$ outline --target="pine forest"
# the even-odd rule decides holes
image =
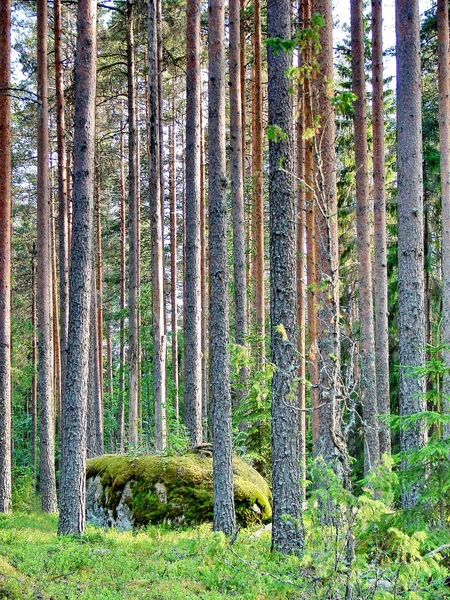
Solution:
[[[168,599],[446,600],[450,592],[450,5],[446,0],[29,0],[0,0],[0,599]]]

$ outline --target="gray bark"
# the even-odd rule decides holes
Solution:
[[[388,308],[387,261],[386,234],[385,162],[384,133],[383,80],[383,49],[382,26],[382,0],[372,0],[372,106],[373,140],[373,182],[374,204],[374,226],[375,284],[374,290],[375,298],[375,351],[378,409],[378,413],[384,415],[390,415],[389,361]],[[380,455],[391,453],[391,444],[390,427],[388,422],[381,420],[379,424],[379,437]]]
[[[68,348],[66,380],[64,387],[63,418],[63,434],[60,495],[60,513],[58,529],[59,534],[82,534],[85,528],[85,490],[86,438],[89,342],[92,273],[94,186],[95,99],[96,83],[96,30],[97,4],[95,0],[79,0],[78,4],[75,103],[73,207],[73,226],[71,250]]]
[[[151,218],[152,248],[152,305],[153,321],[152,325],[153,333],[153,384],[155,404],[155,446],[157,450],[165,450],[167,443],[166,403],[166,342],[164,316],[164,277],[161,200],[160,169],[160,143],[158,77],[158,51],[157,0],[148,0],[148,62],[149,120],[149,187]]]
[[[357,97],[354,103],[354,129],[356,184],[356,213],[359,301],[360,339],[360,350],[361,370],[360,383],[363,419],[364,451],[364,472],[366,476],[371,469],[379,464],[380,458],[378,423],[377,387],[375,364],[375,343],[373,301],[370,206],[369,201],[368,154],[364,57],[363,0],[351,0],[351,36],[353,92]]]
[[[230,537],[236,533],[236,521],[234,504],[231,437],[231,407],[229,341],[228,302],[228,266],[226,240],[227,218],[226,192],[227,186],[225,140],[225,83],[224,0],[208,0],[209,99],[209,240],[210,260],[209,269],[210,291],[210,383],[212,410],[212,419],[214,490],[214,512],[213,527],[215,531],[222,531]]]
[[[139,406],[138,396],[139,392],[139,363],[138,356],[139,352],[138,331],[138,299],[139,295],[138,282],[138,271],[139,267],[138,252],[139,245],[138,222],[138,197],[137,192],[138,172],[136,105],[134,43],[134,17],[133,0],[128,0],[127,7],[127,64],[128,100],[128,125],[129,129],[128,144],[129,155],[128,166],[129,246],[129,278],[128,283],[129,327],[129,444],[136,448],[138,444]]]
[[[201,63],[200,40],[200,22],[201,4],[200,0],[187,0],[187,23],[186,42],[187,46],[186,69],[186,192],[185,200],[186,220],[185,275],[185,359],[184,417],[193,447],[199,445],[202,440],[202,394],[201,333],[201,256],[200,233],[201,218],[200,209],[200,157]]]
[[[55,467],[55,404],[53,374],[52,295],[50,214],[49,173],[48,98],[47,55],[48,31],[48,19],[47,0],[39,0],[37,7],[38,39],[38,65],[37,69],[38,91],[38,156],[37,179],[37,290],[39,345],[38,386],[40,427],[40,486],[41,503],[43,512],[56,512],[57,507]]]
[[[229,7],[229,25],[230,47],[229,59],[230,81],[230,166],[233,233],[234,291],[235,313],[235,337],[236,343],[243,346],[247,344],[248,327],[247,316],[247,291],[245,221],[243,165],[242,155],[243,151],[242,142],[242,125],[240,43],[240,0],[230,0]],[[248,369],[244,367],[239,372],[239,387],[236,393],[236,406],[241,400],[246,394],[245,388],[248,378]]]
[[[442,206],[442,311],[442,342],[445,346],[443,353],[443,359],[445,367],[450,368],[450,237],[450,87],[449,80],[450,76],[449,53],[449,28],[448,5],[447,0],[437,0],[438,35],[438,67],[440,158]],[[448,372],[443,375],[443,410],[446,415],[450,414],[450,376]],[[443,437],[450,438],[450,423],[445,423],[443,429]]]
[[[11,161],[11,125],[10,118],[11,101],[9,91],[11,76],[11,0],[6,0],[0,4],[0,512],[7,513],[11,511],[11,495],[12,491],[11,474],[11,325],[10,319],[11,309]]]
[[[297,258],[296,245],[297,223],[297,207],[294,176],[293,127],[292,97],[290,91],[291,82],[284,73],[291,65],[291,55],[284,52],[275,52],[269,46],[268,53],[269,109],[269,126],[278,126],[288,135],[285,141],[269,141],[269,157],[270,179],[269,189],[270,207],[271,323],[272,361],[275,367],[272,385],[272,451],[273,515],[272,548],[287,553],[302,553],[304,544],[301,507],[300,478],[300,414],[298,409],[296,384],[297,370],[297,291],[295,275]],[[291,9],[289,0],[268,0],[268,38],[291,39],[290,17]]]
[[[421,74],[418,0],[396,0],[397,76],[398,212],[398,291],[399,313],[398,317],[400,378],[399,401],[400,415],[405,416],[425,410],[424,394],[425,390],[424,378],[411,375],[410,369],[424,364],[425,354],[424,292],[423,215],[422,144],[421,109]],[[415,427],[400,432],[400,450],[405,451],[422,446],[426,441],[426,428],[420,423]],[[421,489],[418,482],[411,490],[405,490],[402,497],[403,508],[408,508],[416,504]]]

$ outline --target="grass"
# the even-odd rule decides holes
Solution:
[[[358,525],[355,530],[355,556],[350,566],[345,557],[346,537],[345,526],[337,530],[321,525],[310,517],[306,517],[307,552],[302,559],[270,552],[270,532],[264,531],[255,537],[255,529],[242,530],[232,547],[222,534],[213,533],[208,523],[195,528],[175,529],[164,526],[152,526],[140,531],[120,533],[113,529],[108,531],[89,526],[81,538],[56,536],[57,516],[38,512],[22,513],[17,512],[12,515],[0,515],[0,600],[69,600],[73,599],[96,600],[189,600],[193,599],[288,600],[343,600],[350,597],[354,600],[450,600],[450,572],[446,553],[428,557],[424,548],[425,533],[411,536],[392,528],[373,534]],[[347,596],[347,590],[352,588],[352,596]]]
[[[172,530],[162,527],[151,527],[140,533],[119,533],[115,530],[105,531],[89,526],[82,539],[56,536],[57,516],[34,513],[0,517],[0,598],[56,600],[77,598],[96,600],[168,599],[175,600],[236,598],[254,600],[260,598],[286,599],[295,597],[292,586],[281,583],[270,577],[257,574],[231,551],[225,538],[220,534],[212,533],[210,525],[183,530]],[[258,539],[252,539],[250,531],[242,534],[232,549],[245,560],[251,561],[263,554],[266,566],[279,571],[279,561],[284,562],[287,569],[293,560],[270,554],[270,534],[264,534]]]

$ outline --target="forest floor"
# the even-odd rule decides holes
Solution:
[[[210,525],[175,530],[164,526],[150,527],[138,532],[119,532],[113,529],[108,531],[90,526],[82,537],[57,537],[57,516],[31,512],[0,516],[0,600],[70,600],[74,599],[95,600],[179,600],[236,598],[243,600],[340,600],[348,597],[354,600],[437,600],[450,599],[450,569],[442,564],[442,555],[427,557],[419,549],[424,537],[408,536],[391,528],[381,535],[386,539],[394,535],[396,549],[391,556],[377,547],[378,562],[374,561],[373,538],[369,548],[361,541],[356,543],[357,551],[350,565],[345,556],[345,540],[333,542],[335,534],[323,527],[312,526],[307,534],[309,551],[302,559],[270,552],[270,531],[241,530],[232,546],[222,534],[212,533]]]
[[[270,533],[265,533],[258,538],[252,538],[252,531],[241,532],[232,549],[223,535],[212,533],[210,524],[185,530],[151,527],[139,533],[110,531],[88,526],[86,534],[80,538],[56,536],[57,516],[39,513],[19,514],[11,516],[0,515],[0,598],[53,600],[78,598],[95,600],[112,599],[166,599],[174,600],[239,598],[252,600],[265,598],[280,599],[299,597],[292,585],[281,583],[269,575],[259,574],[255,568],[245,562],[257,563],[282,578],[283,572],[293,574],[294,559],[270,553]]]

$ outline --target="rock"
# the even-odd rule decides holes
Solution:
[[[107,455],[90,459],[87,464],[87,521],[98,526],[109,527],[114,526],[121,530],[127,530],[161,522],[192,525],[213,520],[213,488],[212,457],[197,453],[170,457],[153,455],[134,457]],[[271,521],[271,494],[269,486],[259,473],[243,460],[235,457],[233,461],[236,512],[238,523],[241,527]]]

